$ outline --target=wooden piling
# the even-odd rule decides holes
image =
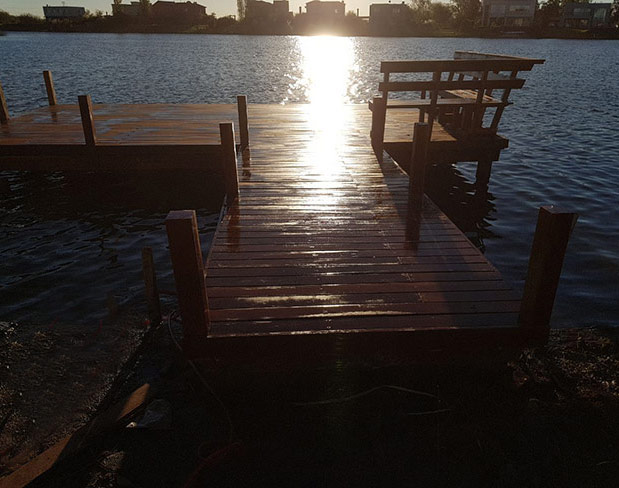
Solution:
[[[8,122],[10,118],[7,104],[5,96],[3,90],[1,82],[0,85],[0,124],[8,124]]]
[[[237,165],[237,159],[235,142],[234,127],[232,122],[220,123],[220,132],[222,156],[223,171],[226,195],[226,202],[228,206],[232,205],[239,195]]]
[[[372,107],[372,116],[371,139],[373,150],[379,162],[383,162],[383,156],[384,138],[386,118],[386,108],[387,98],[379,97],[374,97]]]
[[[414,123],[413,147],[409,169],[409,182],[408,203],[407,226],[407,237],[412,241],[417,241],[419,236],[419,231],[423,206],[425,179],[425,175],[427,163],[427,153],[430,134],[430,125],[427,123]]]
[[[208,332],[209,322],[208,299],[207,299],[203,260],[198,232],[196,213],[192,210],[182,210],[178,211],[171,211],[166,218],[166,226],[179,306],[182,319],[184,336],[182,341],[186,345],[191,345],[192,341],[205,338]]]
[[[142,250],[142,262],[143,278],[145,286],[145,290],[148,314],[151,324],[158,324],[161,320],[161,312],[160,303],[153,257],[153,252],[151,247],[144,247]]]
[[[244,95],[238,95],[237,98],[237,104],[239,123],[241,151],[243,151],[249,147],[249,135],[248,122],[247,101],[247,97]]]
[[[53,81],[52,72],[48,70],[42,72],[43,73],[46,89],[48,100],[49,106],[53,106],[57,105],[57,100]]]
[[[476,186],[480,187],[487,187],[489,183],[493,163],[491,159],[479,160],[477,164],[476,177]]]
[[[79,106],[85,141],[87,146],[92,146],[96,145],[96,134],[93,116],[92,103],[90,95],[80,95],[78,98]]]
[[[547,342],[550,329],[550,320],[565,254],[570,235],[577,219],[577,214],[564,211],[554,206],[545,206],[540,208],[529,263],[528,273],[526,278],[519,320],[519,324],[526,336],[532,343],[543,344]]]

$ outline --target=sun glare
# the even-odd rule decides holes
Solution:
[[[355,63],[352,39],[344,37],[316,36],[299,38],[300,50],[303,57],[303,79],[307,101],[308,119],[313,136],[309,142],[306,155],[322,176],[336,175],[343,169],[340,163],[338,143],[342,141],[343,132],[349,124],[349,111],[344,107],[348,101],[347,93]]]

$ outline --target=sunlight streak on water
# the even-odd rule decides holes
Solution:
[[[349,102],[347,95],[347,90],[351,80],[351,75],[355,62],[352,38],[322,36],[299,38],[299,49],[302,54],[303,78],[306,97],[309,102],[306,108],[313,137],[308,142],[308,149],[305,153],[308,162],[310,161],[323,178],[333,177],[344,169],[340,163],[339,146],[349,125],[349,111],[345,109],[345,104]]]

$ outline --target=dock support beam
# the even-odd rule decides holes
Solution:
[[[144,247],[142,250],[142,258],[143,278],[145,286],[145,290],[149,321],[154,325],[157,324],[161,321],[161,312],[160,303],[153,257],[153,252],[151,247]]]
[[[226,202],[229,207],[236,201],[239,195],[237,164],[237,158],[235,142],[234,127],[232,122],[220,123],[220,133],[222,156],[223,171],[226,195]]]
[[[48,100],[49,106],[53,106],[57,105],[57,100],[53,81],[52,72],[48,70],[42,72],[43,73],[46,89]]]
[[[526,339],[535,344],[545,344],[548,340],[550,328],[550,320],[564,258],[570,235],[577,219],[577,214],[563,211],[555,206],[545,206],[540,208],[529,263],[528,273],[526,278],[519,320],[520,326],[523,330]]]
[[[430,132],[430,125],[427,123],[414,123],[413,146],[409,168],[409,185],[407,219],[407,238],[412,241],[418,241],[422,215],[425,183],[425,175],[427,163],[427,154]]]
[[[8,124],[9,118],[10,118],[7,104],[6,100],[1,83],[0,84],[0,124]]]
[[[372,115],[371,138],[372,146],[375,154],[379,162],[383,163],[384,134],[385,132],[386,114],[386,105],[387,99],[382,97],[374,97],[372,105]]]
[[[97,142],[96,139],[96,134],[93,116],[92,103],[90,95],[82,95],[78,97],[79,106],[85,141],[87,146],[95,146]]]
[[[476,186],[481,187],[487,187],[489,184],[492,166],[492,159],[487,159],[478,161],[477,165],[476,176]]]
[[[238,95],[237,98],[237,105],[239,122],[240,138],[240,148],[242,152],[249,147],[249,137],[248,120],[247,101],[247,97],[244,95]]]
[[[194,341],[206,338],[209,324],[209,316],[203,260],[199,238],[196,214],[193,210],[170,211],[165,221],[179,306],[182,319],[184,335],[183,339],[184,349],[192,346]]]

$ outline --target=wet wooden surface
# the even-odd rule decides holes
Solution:
[[[261,106],[249,106],[251,153],[239,165],[240,196],[219,225],[207,260],[206,279],[211,321],[209,335],[210,340],[246,337],[363,331],[493,330],[515,330],[519,308],[519,297],[483,255],[429,199],[425,197],[419,240],[412,242],[405,238],[408,186],[408,176],[389,158],[379,165],[368,140],[371,117],[367,106],[343,106],[336,110],[323,110],[312,105],[280,106],[267,111]],[[447,137],[436,123],[433,138]],[[405,131],[409,128],[394,125],[395,130]]]

